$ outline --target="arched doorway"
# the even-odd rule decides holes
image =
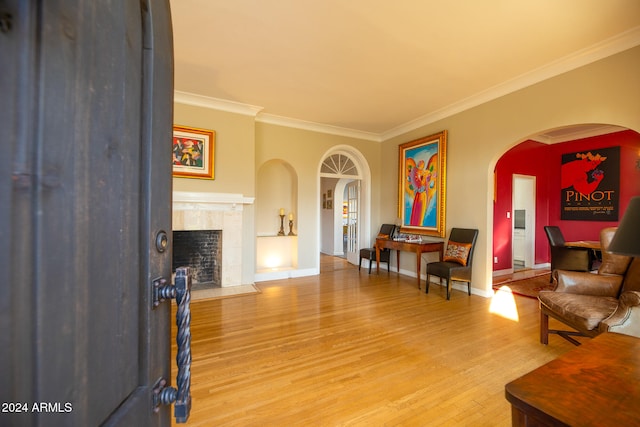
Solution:
[[[640,183],[637,179],[637,169],[633,161],[640,149],[640,134],[624,127],[601,124],[580,124],[545,130],[521,140],[505,151],[498,160],[493,171],[495,185],[493,207],[493,276],[513,273],[515,269],[517,224],[527,230],[529,222],[534,226],[532,247],[525,248],[533,252],[533,261],[524,267],[539,268],[549,268],[548,243],[543,229],[543,225],[559,225],[566,231],[568,240],[598,240],[600,228],[616,225],[617,221],[569,221],[561,219],[560,182],[560,168],[562,157],[568,153],[586,152],[620,146],[621,159],[619,167],[620,190],[619,209],[623,213],[630,196],[640,192]],[[535,177],[534,194],[533,204],[530,208],[521,206],[516,199],[516,177]],[[517,217],[518,210],[524,210],[525,216]]]
[[[367,244],[370,238],[370,171],[367,161],[359,151],[349,146],[336,146],[325,153],[319,167],[320,192],[318,200],[320,200],[320,251],[325,254],[344,256],[351,264],[357,264],[359,248]]]

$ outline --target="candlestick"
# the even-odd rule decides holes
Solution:
[[[285,235],[284,226],[284,217],[285,215],[283,213],[279,215],[280,217],[280,229],[278,233],[279,236],[283,236]]]
[[[289,225],[289,231],[288,235],[291,236],[295,236],[295,235],[292,230],[293,225],[292,214],[290,214]]]

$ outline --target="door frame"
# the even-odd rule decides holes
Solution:
[[[516,202],[516,199],[520,200],[526,212],[525,218],[524,247],[525,245],[524,268],[534,268],[535,264],[535,240],[536,218],[536,188],[537,182],[535,176],[519,174],[513,174],[512,181],[512,228],[512,234],[511,238],[512,246],[512,268],[515,268],[514,263],[515,262],[513,246],[515,234],[514,219],[515,221],[515,210],[520,207],[520,203]],[[521,186],[520,183],[531,187],[520,190]]]

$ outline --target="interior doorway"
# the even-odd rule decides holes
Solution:
[[[349,146],[336,146],[325,154],[319,170],[320,188],[319,200],[320,204],[320,253],[347,258],[349,263],[357,265],[359,260],[359,248],[369,246],[370,232],[370,170],[366,160],[360,152]]]
[[[533,268],[535,259],[535,237],[536,177],[534,176],[513,174],[513,181],[512,210],[512,259],[514,271]]]

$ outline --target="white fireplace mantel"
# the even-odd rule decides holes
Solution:
[[[243,205],[248,204],[253,204],[255,198],[245,197],[241,194],[221,193],[173,192],[173,231],[203,230],[222,230],[222,250],[221,287],[237,286],[242,284],[242,257],[243,223]]]
[[[214,193],[192,192],[181,192],[177,191],[173,193],[173,197],[174,211],[177,204],[193,204],[192,208],[199,209],[212,209],[217,210],[223,207],[227,209],[242,209],[242,206],[246,204],[253,204],[255,198],[251,197],[245,197],[241,194],[231,193]]]

